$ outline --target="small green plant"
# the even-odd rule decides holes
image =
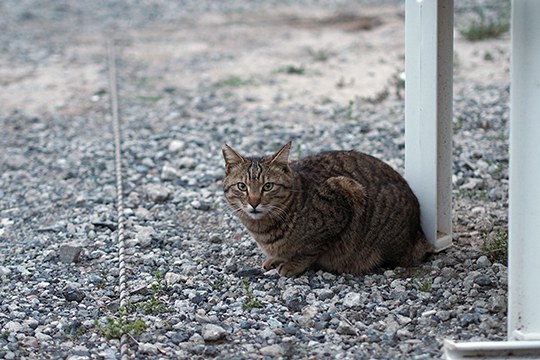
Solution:
[[[320,62],[324,62],[328,60],[332,53],[329,50],[325,49],[320,49],[316,50],[310,47],[307,51],[309,55],[313,58],[313,60]]]
[[[252,291],[250,290],[249,285],[249,281],[247,278],[243,278],[245,279],[242,279],[242,285],[247,297],[242,306],[243,309],[250,310],[254,308],[258,308],[262,307],[262,304],[260,300],[256,298]]]
[[[166,294],[166,286],[163,282],[163,277],[160,271],[153,272],[155,282],[150,285],[149,290],[150,294],[146,301],[134,304],[129,301],[123,306],[119,307],[115,315],[107,317],[104,325],[97,320],[94,321],[94,325],[98,332],[102,334],[107,340],[114,339],[119,339],[124,335],[135,337],[141,334],[147,328],[147,324],[140,318],[136,318],[132,320],[136,312],[147,314],[151,314],[162,313],[168,310],[161,297]],[[78,330],[74,333],[78,336]],[[72,335],[70,329],[70,335]]]
[[[82,326],[67,326],[63,329],[65,337],[74,340],[78,339],[81,336],[85,333],[85,328]]]
[[[459,116],[455,119],[455,123],[454,128],[456,130],[461,130],[464,126],[465,122],[466,124],[466,120],[463,116]]]
[[[346,117],[348,120],[352,120],[353,118],[354,105],[354,101],[353,100],[349,100],[348,106],[347,108]]]
[[[98,289],[104,289],[106,285],[106,282],[102,279],[98,279],[95,284]]]
[[[106,287],[107,283],[107,275],[108,275],[106,271],[102,271],[99,273],[99,277],[95,282],[95,286],[99,289],[103,289]]]
[[[418,290],[419,290],[422,292],[430,292],[432,287],[432,280],[430,279],[426,279],[423,281],[415,280],[414,283]]]
[[[398,71],[391,77],[390,82],[390,87],[393,87],[394,89],[395,94],[398,99],[403,99],[404,97],[405,85],[405,76],[403,71]],[[383,91],[382,96],[388,96],[388,94],[385,95]]]
[[[106,324],[102,326],[97,319],[94,322],[95,327],[98,329],[107,340],[114,339],[119,339],[125,334],[135,337],[139,336],[147,327],[146,323],[142,320],[137,318],[133,321],[129,321],[122,315],[116,317],[107,317]]]
[[[297,153],[297,157],[300,159],[302,156],[302,148],[301,144],[297,144],[297,150],[296,148]]]
[[[498,262],[505,265],[507,264],[508,254],[508,232],[500,230],[496,232],[491,234],[485,233],[483,237],[483,241],[482,250],[489,259],[493,262]]]
[[[379,104],[381,103],[389,97],[390,93],[389,94],[389,90],[386,86],[384,89],[377,93],[372,97],[364,99],[367,100],[365,101],[371,104]],[[396,92],[397,94],[397,89]]]
[[[282,67],[277,70],[278,73],[282,73],[292,75],[304,75],[305,73],[305,68],[302,66],[292,65],[288,65],[283,67]]]
[[[153,314],[162,313],[166,312],[166,307],[164,303],[158,299],[155,294],[151,294],[149,298],[149,299],[142,303],[139,303],[137,307],[145,314]]]
[[[242,78],[242,77],[235,75],[233,75],[226,78],[215,83],[215,87],[218,88],[237,88],[243,86],[252,84],[254,82],[251,80]]]
[[[162,286],[163,275],[162,274],[159,270],[157,270],[153,272],[153,275],[156,281],[159,286]]]
[[[150,102],[157,102],[159,101],[164,97],[160,96],[139,96],[138,99],[143,101]]]
[[[165,294],[165,286],[163,283],[163,276],[158,270],[153,273],[156,281],[150,285],[150,294],[148,300],[137,305],[138,309],[139,309],[145,314],[151,314],[162,313],[166,311],[167,309],[165,305],[159,298]]]
[[[225,279],[223,278],[219,278],[213,282],[211,286],[213,290],[218,290],[222,288],[225,283]]]
[[[509,16],[509,10],[505,8],[498,12],[497,16],[491,16],[488,18],[485,14],[482,8],[479,7],[474,9],[478,16],[478,20],[472,22],[465,28],[460,30],[460,34],[468,40],[471,41],[478,41],[493,38],[498,38],[509,31],[510,27]]]

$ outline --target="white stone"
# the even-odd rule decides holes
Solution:
[[[142,226],[136,226],[134,227],[136,232],[135,237],[137,243],[142,247],[147,247],[151,245],[152,239],[155,235],[155,231],[152,227]]]
[[[171,193],[169,189],[162,185],[158,184],[148,184],[145,188],[145,193],[149,200],[158,203],[166,201],[169,197]]]
[[[173,140],[169,143],[168,150],[171,152],[176,153],[181,151],[181,150],[185,149],[185,142],[184,142],[180,140]]]
[[[9,321],[4,325],[3,330],[4,331],[11,333],[16,333],[22,330],[23,328],[22,324],[18,322],[14,321]]]
[[[202,332],[202,336],[205,341],[216,341],[222,339],[227,335],[227,331],[222,327],[218,325],[212,324],[207,324],[203,326]]]
[[[482,268],[491,266],[492,263],[491,262],[488,258],[487,256],[483,255],[478,258],[476,262],[477,265]]]
[[[12,271],[8,267],[4,266],[0,266],[0,276],[8,276],[10,275]]]
[[[164,277],[164,279],[165,281],[168,286],[181,282],[185,280],[185,276],[172,272],[167,272]]]
[[[161,174],[161,179],[165,181],[170,181],[175,179],[179,175],[178,172],[175,167],[172,166],[168,164],[165,164],[162,169]]]
[[[359,293],[353,292],[351,292],[346,294],[343,300],[343,305],[346,307],[352,307],[361,306],[362,304],[362,295]]]
[[[148,343],[139,343],[138,349],[140,353],[145,354],[152,355],[156,355],[158,352],[158,350],[156,346],[152,344]]]

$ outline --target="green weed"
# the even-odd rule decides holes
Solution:
[[[297,157],[300,159],[302,156],[302,148],[301,144],[297,144],[297,148],[296,149],[297,153]]]
[[[353,119],[354,105],[354,101],[350,99],[348,105],[346,115],[347,120],[351,120]]]
[[[292,75],[304,75],[306,70],[305,69],[303,66],[292,65],[288,65],[283,67],[282,67],[277,70],[277,73],[280,73]]]
[[[414,280],[414,283],[418,290],[419,290],[422,292],[430,292],[432,287],[432,280],[430,279],[425,279],[424,281]]]
[[[389,97],[390,93],[389,94],[389,90],[386,86],[384,89],[379,92],[375,94],[375,96],[368,98],[365,99],[365,101],[371,104],[379,104],[381,103]],[[397,89],[396,91],[396,95],[398,93]]]
[[[215,280],[211,286],[213,290],[218,290],[222,288],[225,283],[224,277],[219,279]]]
[[[163,302],[159,298],[165,294],[165,288],[166,286],[163,282],[163,275],[158,271],[153,272],[156,282],[150,285],[150,294],[148,300],[137,305],[137,308],[145,314],[153,314],[166,312],[167,308]]]
[[[253,80],[245,79],[241,77],[236,75],[233,75],[226,78],[215,83],[215,87],[218,88],[237,88],[239,87],[253,84]]]
[[[494,58],[491,52],[487,51],[484,54],[483,59],[486,61],[493,61],[494,59]]]
[[[484,234],[483,239],[482,252],[493,262],[497,262],[506,265],[508,260],[508,232],[500,230],[496,232],[490,234],[488,233]]]
[[[85,333],[85,329],[84,326],[67,326],[63,329],[65,337],[71,339],[75,340],[77,339]]]
[[[164,97],[160,96],[139,96],[138,99],[143,101],[150,102],[157,102],[159,101]]]
[[[326,62],[332,54],[329,50],[325,49],[320,49],[316,50],[311,47],[307,50],[309,55],[313,58],[313,60],[320,62]]]
[[[136,319],[133,321],[127,321],[123,315],[118,317],[107,317],[106,324],[102,326],[97,319],[93,322],[95,326],[107,340],[114,339],[119,339],[125,334],[135,337],[139,336],[147,327],[146,323],[140,319]]]
[[[491,16],[488,18],[485,14],[483,9],[479,7],[474,9],[478,16],[478,20],[473,21],[465,28],[460,30],[460,34],[469,41],[479,41],[487,39],[498,38],[509,31],[510,27],[509,14],[509,8],[504,8],[499,10],[497,16]]]
[[[262,304],[260,300],[255,297],[254,293],[250,290],[249,285],[249,281],[247,278],[243,278],[245,279],[242,279],[242,285],[244,290],[246,294],[246,299],[242,305],[242,308],[246,310],[250,310],[254,308],[258,308],[262,307]]]

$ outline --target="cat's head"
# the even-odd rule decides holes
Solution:
[[[288,163],[288,159],[291,143],[289,142],[273,155],[260,158],[241,156],[226,144],[222,150],[225,161],[226,173],[223,183],[224,193],[230,208],[240,219],[261,220],[270,218],[279,219],[284,219],[286,206],[290,201],[295,188],[295,176]]]

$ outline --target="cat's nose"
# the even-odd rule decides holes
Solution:
[[[256,209],[258,205],[259,205],[261,201],[260,202],[260,198],[251,198],[248,200],[249,206],[250,204],[253,209]]]

